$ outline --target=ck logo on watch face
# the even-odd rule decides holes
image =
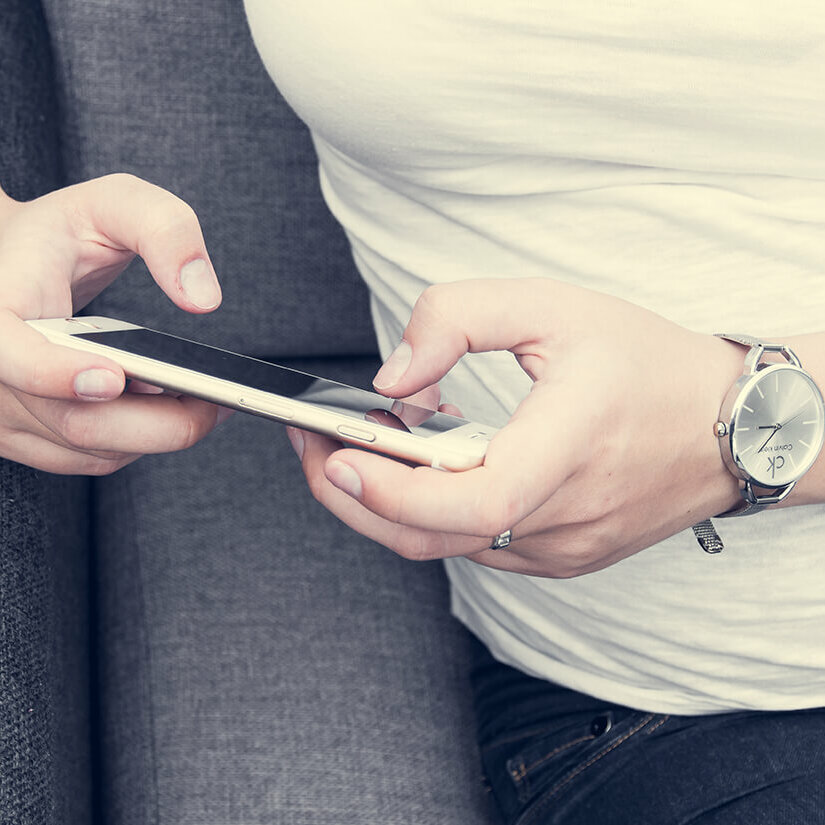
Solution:
[[[768,469],[771,474],[771,478],[775,480],[777,470],[781,471],[785,464],[785,458],[781,454],[768,459]]]

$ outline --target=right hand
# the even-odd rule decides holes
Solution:
[[[158,285],[177,306],[192,313],[210,312],[220,304],[221,294],[196,217],[191,208],[167,191],[129,175],[116,174],[62,189],[27,203],[16,202],[0,191],[0,456],[50,472],[97,475],[113,472],[144,454],[186,449],[208,433],[219,420],[220,408],[192,398],[124,393],[124,371],[109,359],[54,345],[26,324],[24,320],[71,316],[113,281],[137,253],[142,256]]]

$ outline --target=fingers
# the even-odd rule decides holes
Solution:
[[[562,485],[579,467],[581,422],[571,405],[562,406],[554,420],[548,416],[547,398],[549,390],[539,388],[534,390],[510,421],[491,442],[483,466],[456,474],[423,467],[411,468],[389,459],[362,451],[345,451],[332,457],[325,469],[328,480],[384,519],[414,527],[484,537],[494,536],[520,522],[553,497]]]
[[[104,455],[81,453],[48,440],[30,432],[5,433],[3,439],[4,457],[46,472],[59,474],[99,476],[111,474],[139,458],[139,455],[117,454]]]
[[[409,404],[422,409],[433,411],[437,410],[441,401],[441,390],[439,384],[433,384],[425,387],[411,396],[399,399],[403,403]]]
[[[96,454],[114,453],[128,455],[154,454],[177,451],[191,447],[211,431],[219,421],[220,408],[209,403],[188,397],[174,398],[170,396],[126,394],[120,398],[105,405],[41,401],[37,399],[27,404],[27,409],[48,432],[43,434],[48,440],[77,452]]]
[[[341,444],[323,436],[286,428],[293,446],[302,459],[303,468],[314,497],[337,517],[353,529],[408,559],[419,561],[471,554],[489,545],[489,541],[471,536],[441,534],[425,529],[419,529],[392,522],[372,512],[329,482],[324,473],[324,469],[332,455],[340,451]],[[357,451],[345,450],[342,454]]]
[[[0,382],[30,395],[54,399],[97,401],[116,399],[123,391],[125,379],[122,369],[113,362],[103,357],[84,353],[53,344],[9,310],[0,311],[0,354]]]
[[[131,175],[117,174],[99,178],[53,194],[71,204],[77,231],[105,248],[114,245],[141,255],[155,280],[172,301],[187,311],[202,313],[214,310],[221,303],[221,290],[208,255],[198,220],[194,212],[185,202],[163,189]]]
[[[410,397],[394,401],[391,410],[392,414],[389,418],[394,418],[399,426],[404,425],[408,427],[412,427],[420,425],[429,419],[434,411],[438,410],[441,398],[440,386],[436,384],[427,387]]]
[[[552,330],[553,318],[548,318],[548,307],[554,306],[552,301],[537,302],[535,292],[540,287],[545,294],[551,289],[558,291],[560,303],[566,287],[545,280],[522,279],[506,281],[507,307],[501,304],[502,282],[497,280],[467,281],[436,285],[425,290],[417,301],[401,342],[376,375],[374,385],[379,392],[396,397],[410,395],[428,385],[439,381],[465,353],[522,348]]]
[[[90,455],[106,462],[131,460],[137,454],[183,449],[194,443],[216,424],[217,408],[192,399],[130,395],[115,402],[124,391],[125,377],[121,368],[106,358],[53,345],[25,323],[24,319],[66,316],[105,288],[137,253],[142,256],[159,286],[178,306],[191,312],[208,312],[220,305],[221,291],[206,250],[198,220],[190,207],[167,191],[129,175],[111,175],[59,190],[22,205],[0,197],[3,220],[0,236],[0,374],[0,406],[13,397],[18,399],[13,421],[0,415],[3,454],[34,466],[76,469]],[[110,404],[85,404],[81,401],[106,401]]]
[[[557,532],[557,545],[548,559],[548,532],[535,523],[538,513],[514,525],[514,542],[506,551],[489,549],[494,535],[476,536],[416,527],[394,522],[373,512],[348,493],[332,484],[327,477],[330,468],[338,461],[350,466],[358,451],[342,449],[339,443],[327,438],[287,427],[287,433],[300,458],[311,490],[316,499],[341,520],[355,530],[410,560],[419,561],[461,556],[489,567],[538,576],[566,577],[597,569],[599,565],[583,567],[581,560],[568,550],[576,544],[563,527]],[[399,478],[409,477],[411,470],[400,466]],[[366,456],[382,460],[379,456]],[[452,477],[441,472],[440,476]]]
[[[198,220],[193,210],[186,203],[165,190],[131,176],[116,175],[100,179],[101,197],[95,192],[90,205],[97,224],[107,236],[141,255],[155,280],[172,301],[182,308],[194,312],[213,311],[221,302],[221,291],[209,258]]]
[[[0,241],[0,364],[0,382],[36,396],[65,399],[107,400],[118,396],[124,388],[123,370],[105,358],[77,353],[51,345],[23,324],[21,319],[64,316],[109,284],[136,251],[143,256],[158,284],[177,305],[191,312],[207,312],[219,305],[222,294],[211,265],[197,219],[191,208],[169,192],[130,175],[110,175],[53,192],[29,204],[13,204]]]

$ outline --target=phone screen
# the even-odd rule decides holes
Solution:
[[[237,354],[163,333],[142,328],[98,333],[79,333],[74,335],[103,345],[246,386],[252,389],[307,402],[353,418],[407,431],[426,437],[446,432],[468,424],[467,420],[384,397],[378,394],[321,378],[270,362]]]

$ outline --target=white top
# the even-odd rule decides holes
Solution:
[[[818,0],[763,4],[742,0],[680,4],[664,0],[583,0],[573,3],[520,0],[347,0],[245,0],[253,32],[264,60],[280,89],[312,131],[319,155],[324,198],[349,235],[358,267],[372,291],[374,317],[384,355],[398,342],[416,297],[428,283],[484,276],[547,276],[619,295],[699,331],[730,330],[773,337],[825,327],[825,6]],[[709,713],[738,708],[784,709],[825,705],[825,510],[808,506],[719,523],[727,550],[715,558],[702,553],[689,531],[598,573],[571,580],[540,579],[495,571],[461,559],[447,561],[455,613],[503,660],[526,671],[610,700],[658,712]],[[470,356],[443,381],[446,396],[471,417],[501,426],[527,390],[528,381],[509,354]]]

